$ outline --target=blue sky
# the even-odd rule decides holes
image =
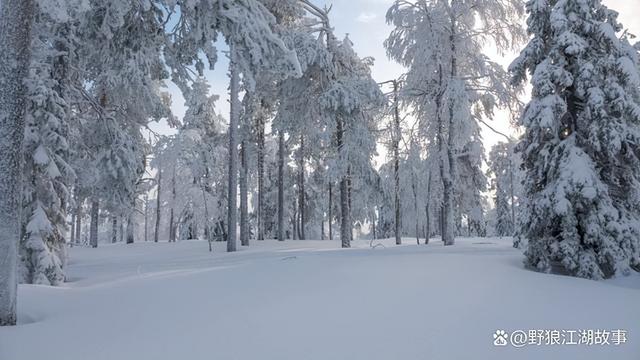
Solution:
[[[385,20],[385,14],[394,0],[313,0],[318,6],[332,6],[330,16],[336,35],[340,38],[348,34],[360,56],[370,56],[376,59],[372,72],[375,79],[380,82],[398,77],[403,71],[402,67],[387,58],[383,45],[385,39],[391,30]],[[640,0],[602,0],[606,5],[620,13],[620,20],[632,33],[640,35]],[[218,110],[226,117],[229,111],[227,91],[228,78],[226,73],[228,64],[224,56],[220,56],[220,61],[216,66],[216,70],[206,74],[214,93],[220,95],[220,99],[217,104]],[[171,86],[170,91],[173,95],[173,111],[180,118],[184,113],[184,101],[175,87]],[[497,114],[496,118],[492,120],[492,126],[504,132],[513,133],[513,129],[510,128],[507,114]],[[503,138],[494,134],[489,129],[484,129],[485,147],[488,148]],[[496,58],[496,60],[506,65],[517,55],[508,53],[504,58]],[[151,126],[161,133],[169,133],[174,132],[162,124]],[[487,53],[493,53],[492,49],[488,48]]]

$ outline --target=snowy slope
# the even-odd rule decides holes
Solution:
[[[20,286],[19,315],[20,326],[0,329],[0,360],[59,360],[272,359],[276,360],[503,359],[583,359],[640,360],[640,276],[601,282],[530,272],[522,268],[522,254],[510,247],[510,239],[460,239],[454,247],[444,248],[438,240],[429,245],[381,246],[371,250],[367,241],[355,241],[356,249],[338,250],[339,242],[323,241],[253,242],[251,247],[230,255],[222,252],[223,243],[210,255],[205,242],[192,242],[103,246],[98,249],[77,248],[71,249],[70,282],[63,287]],[[625,329],[629,332],[627,344],[607,345],[497,347],[493,345],[494,330],[541,329]]]

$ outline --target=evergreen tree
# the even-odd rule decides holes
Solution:
[[[495,213],[495,234],[498,236],[513,236],[515,232],[515,207],[514,198],[515,186],[514,171],[515,173],[514,149],[513,144],[501,142],[495,145],[491,150],[488,160],[489,169],[487,174],[491,177],[490,186],[490,190],[494,193],[493,198]]]
[[[640,83],[638,51],[629,44],[629,36],[617,20],[617,13],[607,8],[598,0],[529,0],[526,5],[529,16],[527,24],[532,39],[511,66],[514,84],[522,84],[530,75],[533,88],[532,97],[521,118],[525,133],[520,144],[526,176],[527,216],[518,235],[528,240],[525,264],[534,269],[547,272],[557,268],[579,277],[598,279],[629,273],[633,269],[640,270],[640,138]]]

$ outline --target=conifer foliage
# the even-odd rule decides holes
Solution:
[[[598,279],[629,273],[633,269],[640,270],[640,83],[638,51],[629,44],[629,36],[617,20],[617,13],[609,9],[598,0],[529,0],[526,5],[529,16],[527,24],[532,39],[511,66],[514,84],[522,84],[529,76],[533,87],[532,98],[519,121],[525,131],[520,147],[526,172],[527,216],[518,234],[529,243],[526,253],[526,265],[541,271],[562,270],[579,277]]]

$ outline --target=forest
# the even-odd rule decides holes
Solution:
[[[358,51],[342,13],[347,0],[0,0],[0,360],[39,359],[47,353],[24,349],[29,337],[40,339],[61,328],[48,320],[63,313],[62,306],[88,295],[55,295],[55,289],[75,291],[149,277],[167,276],[174,286],[193,285],[183,296],[189,299],[204,287],[217,306],[242,310],[246,297],[260,297],[263,286],[256,283],[272,270],[264,281],[286,288],[285,301],[326,288],[327,294],[352,300],[370,293],[374,303],[397,291],[398,298],[420,308],[427,297],[468,297],[448,303],[443,299],[433,300],[446,308],[473,304],[471,290],[453,290],[445,281],[449,274],[461,288],[484,284],[485,301],[501,301],[487,294],[496,285],[485,277],[569,293],[544,303],[570,319],[569,304],[562,305],[571,290],[583,306],[611,300],[617,305],[614,325],[592,318],[581,326],[626,326],[632,344],[611,358],[638,359],[640,311],[640,43],[626,24],[621,24],[618,11],[640,12],[638,0],[356,0],[351,5],[366,10],[384,6],[386,13],[369,16],[390,29],[380,42],[389,61],[402,68],[400,76],[373,76],[379,60]],[[352,346],[336,338],[319,353],[275,350],[250,336],[236,355],[221,342],[221,359],[378,359],[395,357],[374,345],[370,353],[349,356]],[[146,341],[104,355],[105,359],[203,358],[203,353],[148,352]],[[309,260],[300,271],[318,283],[298,292],[295,268],[280,272],[269,262],[300,264]],[[344,274],[355,288],[328,285],[335,269],[377,276],[374,283]],[[77,359],[107,343],[88,339],[73,355],[60,353],[54,358]],[[390,284],[415,272],[442,272],[431,282]],[[458,359],[450,339],[426,353],[441,359]],[[159,288],[136,296],[120,287],[112,293],[126,302],[143,296],[165,297]],[[402,359],[421,359],[424,344],[408,345]],[[367,315],[353,315],[363,325],[342,330],[366,334]],[[226,336],[243,336],[242,321],[230,323]],[[210,273],[220,267],[240,267],[235,277]],[[102,303],[102,300],[78,300],[79,311],[65,310],[80,319],[83,304]],[[476,281],[468,265],[489,271]],[[517,300],[521,309],[535,302],[533,295]],[[423,326],[455,326],[436,313],[437,323]],[[349,15],[353,28],[371,20]],[[168,273],[192,275],[181,285]],[[491,256],[502,256],[505,267],[495,269]],[[581,353],[580,358],[600,358],[607,352]],[[42,323],[40,330],[20,330],[24,324]],[[570,359],[578,354],[559,352],[551,359]],[[405,309],[393,316],[402,328]],[[272,328],[298,338],[281,324]],[[503,351],[495,358],[522,358]],[[506,335],[497,331],[486,345]],[[190,348],[191,340],[183,338],[180,347]],[[357,337],[354,342],[366,347],[367,342]],[[321,317],[302,327],[324,322]],[[158,304],[154,318],[164,312]],[[378,265],[390,272],[378,274]]]

